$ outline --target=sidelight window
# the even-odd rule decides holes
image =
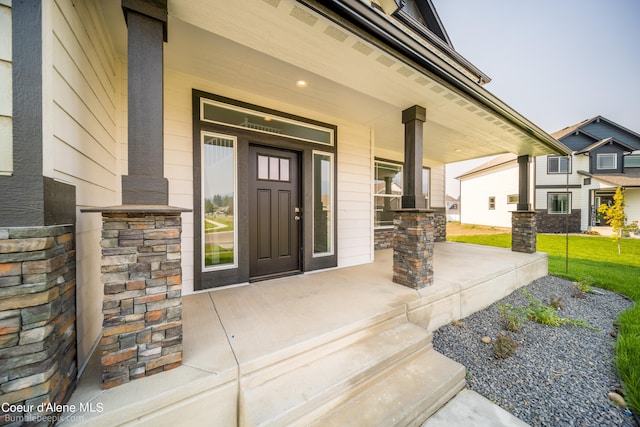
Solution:
[[[329,255],[333,254],[334,242],[333,243],[334,213],[333,202],[334,198],[333,165],[333,154],[329,153],[314,151],[313,157],[313,257]]]
[[[237,228],[236,171],[236,137],[203,132],[202,137],[202,238],[203,270],[210,270],[237,267]]]

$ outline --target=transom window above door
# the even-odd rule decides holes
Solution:
[[[258,171],[257,176],[259,180],[290,182],[290,163],[289,159],[263,155],[258,155],[257,158],[258,159],[257,164]]]

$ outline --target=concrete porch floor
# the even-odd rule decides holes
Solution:
[[[454,319],[466,317],[547,273],[547,254],[523,254],[504,249],[448,242],[436,243],[434,254],[434,285],[418,291],[392,283],[392,250],[376,251],[374,263],[288,277],[191,295],[183,297],[184,350],[183,365],[170,371],[142,379],[105,391],[100,389],[99,357],[96,353],[82,376],[70,404],[99,406],[103,409],[65,414],[70,418],[59,425],[115,426],[119,425],[188,426],[238,426],[238,410],[242,387],[252,384],[254,373],[270,370],[273,377],[286,368],[287,363],[305,351],[331,341],[331,336],[348,336],[392,317],[403,316],[430,332]]]

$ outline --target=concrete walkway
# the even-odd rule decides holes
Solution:
[[[529,425],[493,403],[476,392],[468,389],[464,389],[457,394],[454,398],[425,422],[421,427],[528,427]]]

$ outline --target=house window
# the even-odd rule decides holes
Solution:
[[[333,174],[333,154],[322,152],[313,152],[313,257],[329,255],[333,254],[333,223],[334,219],[333,210],[334,189]]]
[[[624,167],[635,168],[640,168],[640,155],[628,155],[624,157]]]
[[[517,204],[519,201],[519,195],[517,194],[512,194],[507,196],[507,203],[510,204]]]
[[[375,160],[374,193],[374,227],[389,227],[393,226],[393,222],[394,210],[401,209],[401,198],[403,191],[403,164],[379,160]],[[426,206],[429,206],[429,198],[430,168],[423,168],[422,179],[422,185]]]
[[[548,156],[547,161],[548,170],[548,174],[562,173],[563,174],[569,173],[569,157],[552,156]]]
[[[393,225],[393,210],[401,208],[401,201],[403,177],[403,166],[400,164],[386,162],[375,160],[374,195],[375,227],[388,227]]]
[[[548,214],[565,214],[570,212],[571,197],[571,193],[548,193]]]
[[[495,210],[495,196],[490,196],[488,199],[488,209],[491,210]]]
[[[614,153],[604,153],[600,154],[597,154],[597,169],[604,170],[611,170],[617,168],[617,155]]]
[[[235,137],[205,132],[202,132],[202,214],[202,255],[203,270],[207,271],[212,270],[237,267],[237,259],[236,178],[236,141]]]

